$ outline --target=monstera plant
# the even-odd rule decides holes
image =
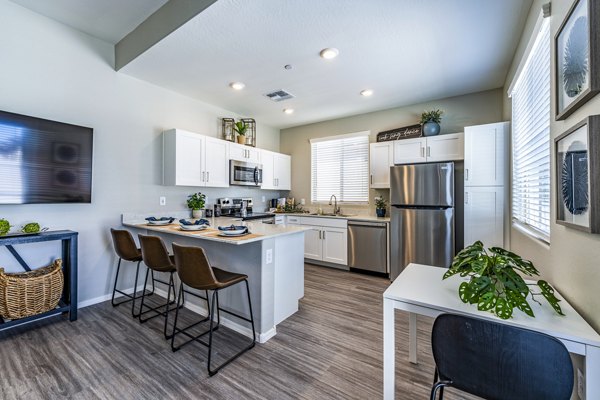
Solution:
[[[531,300],[541,304],[537,297],[544,297],[558,314],[564,315],[559,304],[560,300],[555,297],[553,287],[544,280],[538,280],[536,284],[526,283],[519,273],[529,276],[536,276],[540,274],[531,261],[525,260],[510,251],[497,247],[486,249],[480,240],[464,249],[457,254],[449,270],[444,274],[443,280],[457,274],[463,277],[469,277],[468,281],[462,282],[459,287],[459,297],[465,303],[476,304],[479,311],[489,311],[496,314],[500,319],[509,319],[512,315],[515,307],[531,317],[535,316],[527,298],[531,295]]]

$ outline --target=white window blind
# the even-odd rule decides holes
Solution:
[[[511,92],[512,102],[512,141],[513,145],[512,200],[512,213],[513,221],[543,240],[549,241],[550,227],[550,116],[551,95],[550,86],[551,73],[550,64],[551,47],[549,22],[547,17],[542,24],[528,58],[515,83]]]
[[[312,202],[328,201],[333,194],[337,197],[338,202],[367,203],[369,198],[369,132],[362,132],[358,133],[327,138],[311,140],[311,198]]]

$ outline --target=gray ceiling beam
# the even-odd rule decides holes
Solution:
[[[115,70],[118,71],[156,44],[217,1],[218,0],[170,0],[139,25],[115,45]]]

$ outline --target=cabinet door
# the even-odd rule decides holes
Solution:
[[[394,147],[393,149],[394,142],[388,142],[374,143],[370,144],[370,188],[390,188],[390,166],[393,166],[394,162],[393,156],[394,152]]]
[[[205,144],[205,137],[201,135],[188,132],[177,131],[176,135],[175,156],[175,185],[192,186],[205,186],[202,171],[202,156]]]
[[[414,139],[407,139],[394,141],[393,158],[395,164],[417,163],[426,162],[425,148],[426,146],[426,138],[418,138]]]
[[[460,160],[464,159],[464,133],[456,133],[454,134],[449,134],[430,137],[427,138],[427,148],[426,153],[428,162],[430,162]]]
[[[504,198],[505,194],[504,187],[491,187],[465,187],[464,200],[465,204],[464,209],[464,242],[465,246],[473,243],[478,240],[482,241],[486,248],[495,246],[504,247]]]
[[[247,146],[242,145],[234,143],[229,143],[229,158],[233,160],[243,161],[247,161],[248,157]]]
[[[322,233],[320,227],[314,227],[309,230],[305,231],[305,237],[304,244],[305,242],[304,256],[306,259],[323,260],[323,254]]]
[[[256,163],[260,163],[261,161],[261,149],[249,146],[244,146],[246,149],[247,158],[246,159],[247,162]]]
[[[269,151],[263,150],[261,155],[262,163],[262,180],[261,189],[277,189],[276,187],[275,172],[274,153]]]
[[[274,175],[276,187],[279,190],[291,190],[291,157],[288,155],[278,153],[274,153],[273,157],[274,163]]]
[[[205,137],[205,156],[203,162],[205,174],[205,184],[209,187],[229,187],[229,143],[223,140],[209,137]]]
[[[347,265],[347,229],[333,228],[326,227],[328,228],[322,228],[323,236],[323,261],[339,264]]]
[[[502,186],[505,184],[506,170],[508,165],[506,154],[506,143],[508,136],[508,122],[468,127],[465,128],[465,171],[464,173],[465,185],[472,186]]]

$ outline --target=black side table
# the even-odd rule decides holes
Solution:
[[[75,321],[77,318],[77,257],[78,232],[67,230],[62,230],[58,231],[49,231],[31,235],[24,235],[0,237],[0,246],[5,246],[9,251],[26,271],[30,271],[31,269],[12,245],[20,244],[62,240],[62,266],[64,278],[64,284],[62,296],[57,307],[55,309],[29,317],[13,320],[5,321],[0,317],[0,330],[4,330],[26,323],[50,316],[68,313],[70,321]]]

